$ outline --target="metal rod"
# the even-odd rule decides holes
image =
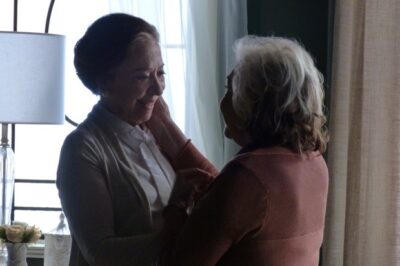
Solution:
[[[2,156],[2,181],[1,179],[2,185],[2,193],[1,212],[1,216],[2,214],[1,220],[1,224],[5,224],[6,222],[5,218],[6,214],[6,194],[7,174],[7,159],[8,133],[8,124],[2,124],[2,129],[1,146],[0,148],[3,149]]]
[[[15,130],[16,132],[15,128],[15,124],[11,124],[11,148],[15,153]]]
[[[6,192],[7,176],[6,178],[7,170],[7,165],[6,167],[7,159],[7,152],[5,151],[2,159],[3,159],[2,165],[3,163],[2,172],[2,205],[1,203],[2,208],[1,213],[2,215],[1,220],[1,224],[6,224],[5,215],[6,217]],[[3,146],[2,148],[4,148]]]
[[[62,208],[52,207],[21,207],[15,206],[14,209],[17,210],[23,210],[40,211],[62,211]]]
[[[4,123],[2,125],[2,131],[1,144],[4,145],[8,144],[8,124]]]
[[[76,127],[79,125],[78,123],[74,121],[66,115],[65,116],[65,120],[72,125]]]
[[[14,8],[13,23],[13,31],[17,31],[18,14],[18,0],[14,0]]]
[[[49,29],[51,18],[52,13],[55,1],[56,0],[51,0],[51,2],[50,2],[47,14],[45,26],[45,33],[49,33]],[[76,127],[78,126],[78,123],[77,123],[71,119],[66,115],[65,116],[65,120],[72,125]]]
[[[13,31],[16,32],[18,31],[18,0],[14,0],[13,25]],[[15,124],[12,124],[11,127],[11,148],[14,152],[15,150]],[[11,214],[10,221],[11,223],[14,219],[14,212],[13,208],[15,199],[14,188],[13,186],[13,192],[11,208]],[[5,181],[3,178],[3,202],[3,206],[5,206]],[[4,179],[5,178],[5,174],[3,172],[3,177]],[[3,209],[3,213],[5,213],[5,212]]]
[[[45,33],[48,33],[49,32],[49,28],[51,16],[55,0],[51,0],[48,10],[46,20],[45,29]]]
[[[56,182],[55,180],[51,180],[37,179],[15,179],[15,183],[22,183],[39,184],[55,184]]]

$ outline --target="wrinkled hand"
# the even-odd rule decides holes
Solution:
[[[165,131],[165,123],[171,123],[172,119],[169,110],[168,106],[162,97],[159,97],[159,98],[154,105],[152,114],[150,119],[145,123],[146,125],[155,136],[156,138],[162,136],[162,135]]]
[[[161,95],[158,100],[156,102],[153,109],[152,116],[150,120],[154,118],[155,119],[163,119],[161,120],[167,119],[171,119],[171,117],[168,105],[167,104]]]
[[[157,101],[154,106],[152,115],[149,121],[144,124],[148,127],[155,138],[157,143],[164,154],[172,161],[179,155],[183,148],[186,144],[188,140],[179,127],[175,123],[171,117],[169,111],[168,106],[161,96]]]
[[[181,170],[177,172],[177,178],[168,203],[172,204],[184,206],[186,209],[191,208],[204,193],[208,186],[213,180],[214,178],[211,174],[204,170],[197,168],[192,168],[188,169]]]

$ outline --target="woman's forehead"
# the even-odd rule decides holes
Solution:
[[[135,55],[139,55],[140,52],[143,52],[153,50],[160,50],[160,49],[158,42],[150,35],[148,34],[144,35],[143,33],[143,35],[136,37],[131,43],[128,49],[131,51],[129,52],[138,53]]]
[[[128,55],[129,61],[137,67],[142,67],[144,68],[150,65],[163,65],[162,55],[161,54],[161,50],[158,44],[155,40],[147,39],[138,40],[133,42],[129,48]]]

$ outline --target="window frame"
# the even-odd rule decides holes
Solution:
[[[52,184],[56,185],[56,179],[42,179],[38,178],[30,179],[26,176],[23,177],[19,176],[19,178],[15,178],[14,190],[13,197],[11,213],[11,221],[15,220],[15,216],[16,211],[29,211],[52,212],[62,212],[62,207],[35,207],[34,205],[28,206],[19,206],[15,204],[16,188],[16,184]],[[185,70],[186,59],[186,55],[185,48],[186,50],[186,45],[183,39],[180,43],[168,42],[166,38],[164,43],[160,42],[161,49],[165,51],[165,54],[163,54],[164,60],[167,60],[167,51],[177,50],[181,51],[183,56],[182,59],[184,71]],[[17,140],[15,132],[16,132],[15,124],[12,124],[11,132],[12,136],[11,138],[12,148],[15,154],[21,151],[15,148],[15,144]],[[66,115],[65,124],[69,124],[74,127],[78,126],[71,122],[67,114]],[[185,87],[185,74],[183,77],[183,90]],[[183,16],[182,9],[179,10],[181,16]],[[178,0],[181,7],[182,5],[182,0]],[[171,67],[173,65],[172,61],[168,63]],[[174,86],[170,79],[171,88]],[[172,72],[167,69],[167,73],[174,73]],[[67,101],[67,99],[64,100]],[[184,130],[184,128],[181,129]]]

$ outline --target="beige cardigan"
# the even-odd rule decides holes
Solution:
[[[279,147],[261,148],[241,153],[230,162],[221,172],[205,195],[198,203],[184,225],[183,230],[175,236],[175,240],[166,247],[166,264],[173,266],[210,266],[214,265],[227,266],[318,266],[319,250],[322,243],[328,187],[328,171],[323,157],[317,153],[313,153],[308,156],[301,156],[285,148]]]
[[[129,169],[127,160],[112,131],[107,124],[103,123],[95,107],[86,120],[74,131],[67,137],[62,148],[57,175],[57,185],[62,206],[69,223],[73,240],[70,261],[70,265],[144,265],[154,265],[158,254],[160,238],[160,233],[152,230],[152,218],[148,200],[139,182]],[[215,173],[215,168],[188,142],[181,154],[171,163],[176,170],[186,167],[199,167]]]

